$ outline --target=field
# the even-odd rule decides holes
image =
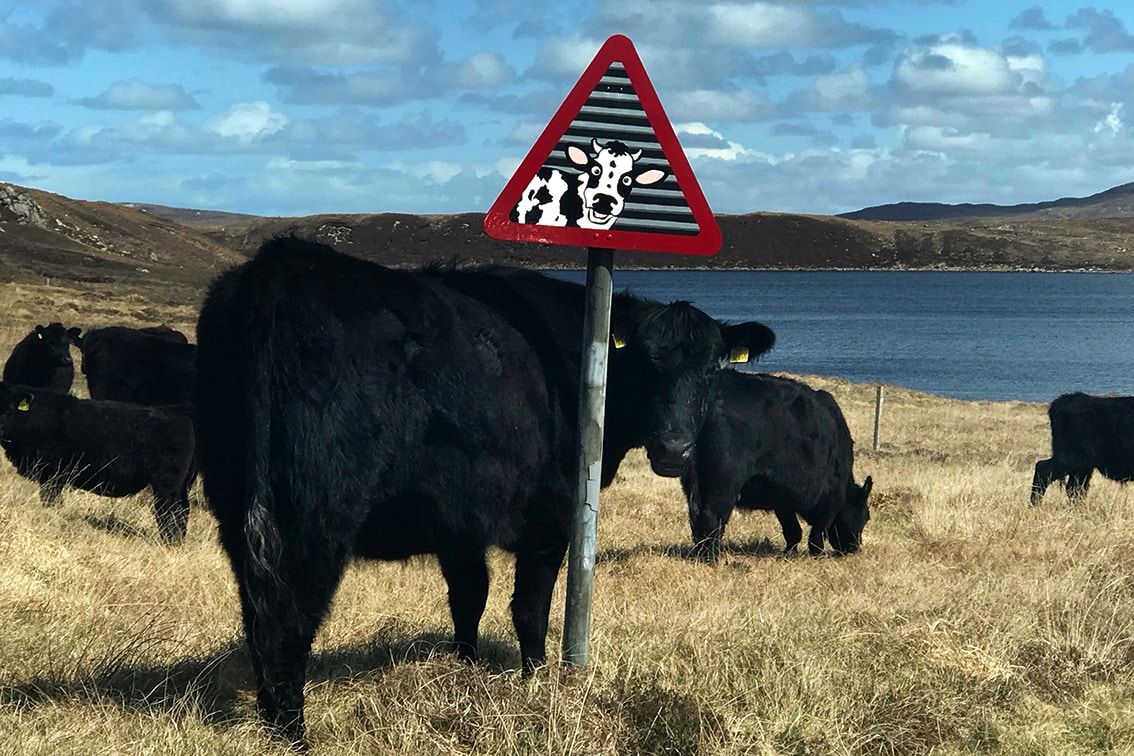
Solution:
[[[1086,501],[1072,507],[1057,485],[1035,509],[1027,504],[1032,467],[1050,448],[1045,410],[1040,404],[962,402],[886,386],[880,449],[872,450],[874,387],[803,375],[837,396],[858,445],[856,477],[873,476],[872,516],[861,553],[845,558],[780,558],[780,529],[771,513],[737,513],[726,534],[727,553],[716,567],[691,561],[684,501],[676,480],[654,477],[640,454],[632,455],[602,498],[589,665],[580,669],[551,665],[523,681],[508,611],[512,560],[504,553],[492,555],[492,592],[482,628],[482,664],[465,666],[445,651],[450,629],[444,583],[433,559],[352,566],[318,639],[308,675],[307,712],[311,749],[314,754],[975,754],[1050,755],[1134,752],[1134,501],[1128,489],[1097,477]],[[164,548],[158,541],[148,493],[118,501],[72,491],[54,510],[40,506],[36,489],[3,460],[0,477],[0,754],[257,754],[287,751],[263,732],[255,717],[254,684],[243,644],[235,586],[199,494],[183,548]],[[36,323],[60,318],[69,326],[168,324],[192,331],[193,308],[156,306],[141,298],[76,298],[70,290],[4,287],[2,355]],[[562,625],[564,570],[554,600],[548,650],[557,658]]]

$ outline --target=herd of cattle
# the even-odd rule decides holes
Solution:
[[[568,546],[575,501],[584,287],[523,269],[434,267],[412,272],[387,269],[293,237],[266,242],[255,257],[213,281],[199,316],[196,345],[172,329],[37,327],[12,350],[0,384],[0,446],[21,475],[39,483],[42,502],[52,505],[68,485],[113,497],[151,488],[160,536],[170,545],[183,541],[189,512],[188,492],[198,474],[238,585],[244,626],[259,684],[258,707],[264,719],[293,741],[304,739],[303,688],[309,650],[348,562],[354,557],[393,560],[434,553],[446,578],[457,654],[476,659],[479,624],[488,596],[487,550],[495,545],[514,554],[516,562],[511,610],[525,674],[543,663],[552,591]],[[653,472],[682,480],[697,557],[715,561],[733,508],[774,511],[790,553],[803,538],[797,515],[810,524],[809,552],[847,554],[859,549],[873,480],[853,478],[853,439],[832,395],[786,378],[724,369],[731,356],[743,362],[772,348],[775,334],[761,323],[723,324],[686,302],[663,304],[620,293],[613,297],[601,484],[609,486],[628,450],[644,446]],[[1134,399],[1071,395],[1051,403],[1053,457],[1037,463],[1031,500],[1037,503],[1052,480],[1064,481],[1071,497],[1085,492],[1093,468],[1120,481],[1134,477],[1134,420]],[[90,400],[69,394],[74,375],[71,347],[79,349]]]

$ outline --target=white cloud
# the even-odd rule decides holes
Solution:
[[[896,62],[895,79],[910,90],[934,93],[963,94],[990,94],[1007,92],[1013,90],[1017,80],[1006,58],[1001,54],[993,50],[968,46],[953,38],[930,46],[910,49]]]
[[[414,18],[398,16],[397,5],[363,0],[179,0],[169,3],[145,0],[161,24],[176,38],[183,38],[202,48],[223,51],[225,55],[244,54],[292,65],[298,62],[325,64],[417,64],[437,57],[436,30]]]
[[[732,121],[745,120],[763,120],[771,116],[773,106],[761,95],[749,89],[732,92],[704,89],[679,92],[672,100],[673,105],[670,109],[674,117]]]
[[[1033,84],[1039,86],[1044,84],[1046,79],[1046,63],[1042,56],[1035,54],[1022,56],[1010,56],[1006,57],[1007,66],[1019,77],[1019,84],[1025,86]]]
[[[179,124],[174,114],[168,111],[161,111],[152,114],[148,114],[127,125],[120,130],[123,137],[136,142],[160,142],[166,145],[183,144],[187,143],[191,138],[189,131]]]
[[[1109,132],[1112,135],[1117,135],[1126,127],[1121,116],[1123,107],[1123,103],[1111,103],[1111,109],[1109,113],[1106,117],[1095,124],[1093,131],[1097,134],[1104,134]]]
[[[806,8],[785,6],[761,2],[749,3],[731,3],[713,4],[707,10],[711,36],[717,43],[753,47],[782,47],[791,45],[812,46],[819,42],[812,16]]]
[[[461,164],[443,161],[426,161],[417,163],[401,161],[397,161],[386,166],[391,169],[432,183],[443,184],[460,174],[464,168]]]
[[[100,109],[139,110],[182,110],[196,107],[196,103],[180,85],[155,86],[135,78],[128,81],[117,82],[95,97],[80,101],[89,107]]]
[[[866,72],[859,66],[845,72],[816,77],[814,85],[814,92],[820,105],[829,107],[847,104],[861,104],[868,92],[870,84]]]
[[[962,133],[955,130],[931,126],[916,126],[905,129],[904,142],[911,149],[942,153],[953,156],[959,153],[987,152],[996,149],[996,144],[989,133]]]
[[[536,63],[532,68],[539,73],[556,78],[564,77],[574,80],[585,70],[601,46],[601,42],[587,38],[577,36],[570,38],[557,37],[549,40],[541,47]]]
[[[702,123],[685,123],[683,124],[674,124],[674,130],[680,141],[686,157],[690,160],[701,158],[709,158],[717,160],[732,161],[743,157],[747,152],[740,144],[727,140],[721,133],[710,128]]]
[[[265,167],[272,172],[285,174],[288,172],[301,170],[308,171],[323,171],[328,172],[341,170],[352,167],[350,163],[336,160],[300,160],[279,156],[272,156],[267,160]]]
[[[362,11],[358,3],[348,0],[179,0],[172,5],[180,15],[187,18],[257,25],[292,26],[305,26],[339,16],[345,13]]]
[[[273,110],[267,102],[259,101],[251,103],[241,103],[234,106],[224,113],[210,119],[205,125],[205,130],[226,139],[247,145],[278,132],[288,124],[287,117]]]
[[[483,51],[474,54],[463,61],[452,67],[449,83],[454,86],[473,89],[499,86],[511,80],[515,74],[514,70],[508,66],[499,54]]]

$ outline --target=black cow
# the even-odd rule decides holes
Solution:
[[[1087,493],[1092,475],[1096,469],[1106,478],[1124,483],[1134,480],[1134,397],[1122,396],[1106,397],[1073,393],[1060,396],[1050,403],[1048,410],[1051,430],[1052,457],[1036,462],[1031,491],[1032,505],[1040,503],[1049,485],[1056,480],[1063,484],[1068,498],[1074,502],[1082,498]]]
[[[512,613],[525,674],[543,662],[552,589],[568,544],[577,474],[578,406],[584,291],[579,285],[524,271],[480,270],[395,271],[334,252],[325,246],[283,237],[265,243],[255,258],[221,276],[210,288],[198,322],[198,389],[196,407],[204,488],[239,587],[245,628],[259,685],[258,704],[262,717],[292,740],[303,740],[303,689],[307,656],[346,565],[354,557],[399,560],[418,554],[436,554],[448,587],[456,650],[464,659],[476,659],[479,622],[489,593],[485,550],[498,545],[516,558]],[[646,444],[656,468],[676,474],[693,440],[677,438],[682,423],[668,422],[661,399],[679,414],[698,410],[708,377],[736,342],[744,342],[754,356],[770,347],[775,336],[761,324],[722,325],[685,302],[668,306],[618,294],[611,317],[623,348],[613,351],[609,364],[612,398],[635,392],[625,403],[608,398],[605,481],[610,481],[625,450]]]
[[[195,436],[191,418],[186,414],[126,403],[84,399],[20,385],[0,383],[0,445],[21,476],[39,483],[42,503],[55,506],[68,486],[111,497],[134,495],[149,485],[153,494],[156,520],[163,542],[179,545],[184,539],[189,511],[188,491],[195,479]]]
[[[196,346],[188,343],[186,335],[164,326],[141,329],[113,326],[88,331],[81,339],[82,371],[86,377],[91,398],[128,402],[153,406],[186,404],[192,401],[195,372]]]
[[[74,366],[70,351],[70,345],[80,345],[80,328],[65,328],[60,322],[53,322],[46,326],[38,325],[15,346],[4,366],[2,379],[6,382],[42,388],[65,394],[70,391],[74,375]]]
[[[726,370],[714,374],[705,419],[698,434],[692,463],[684,470],[681,479],[687,502],[696,556],[711,562],[719,557],[724,530],[734,508],[772,510],[780,521],[786,544],[784,553],[793,553],[802,536],[797,514],[811,525],[808,544],[811,555],[822,554],[826,535],[836,555],[858,551],[863,529],[869,517],[867,499],[873,484],[869,475],[861,487],[855,483],[853,473],[853,441],[840,408],[830,394],[788,378]]]

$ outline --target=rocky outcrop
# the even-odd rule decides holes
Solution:
[[[23,225],[30,225],[43,228],[47,226],[47,215],[36,201],[25,193],[19,191],[11,185],[0,183],[0,223],[13,222]]]

